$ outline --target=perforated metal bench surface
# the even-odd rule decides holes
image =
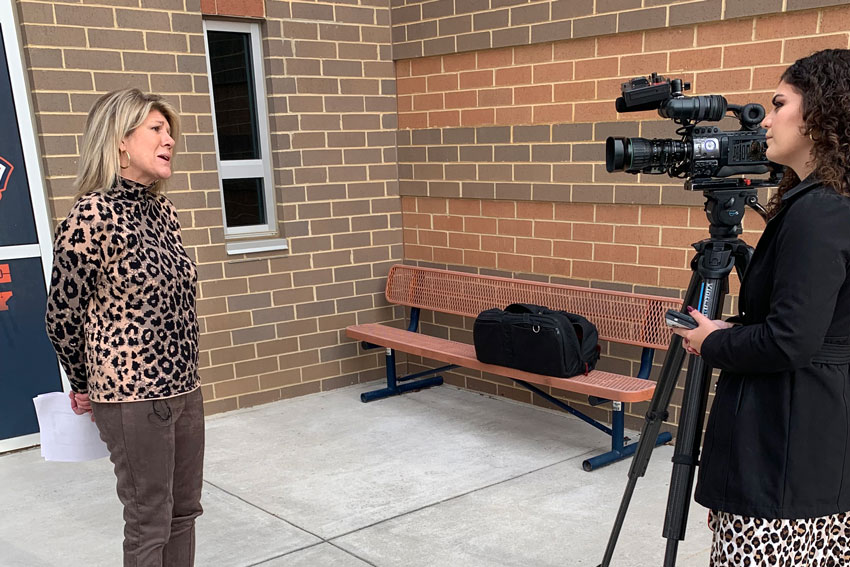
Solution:
[[[594,289],[396,264],[389,271],[385,296],[390,303],[474,318],[482,311],[495,307],[503,308],[510,303],[534,303],[583,315],[598,327],[600,339],[656,349],[667,349],[671,334],[664,321],[664,312],[669,308],[679,309],[680,302],[671,298]],[[652,398],[655,384],[648,380],[596,370],[586,375],[565,379],[535,374],[479,362],[471,345],[374,323],[347,327],[348,336],[359,340],[440,361],[532,383],[623,402],[643,401]]]
[[[391,268],[387,278],[386,298],[391,303],[475,318],[482,311],[495,307],[502,308],[511,303],[530,303],[579,314],[596,324],[601,339],[666,350],[672,335],[664,322],[664,313],[669,308],[677,309],[682,305],[679,300],[663,297],[580,287],[403,265],[396,265]]]

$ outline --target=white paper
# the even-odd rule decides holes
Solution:
[[[43,458],[48,461],[77,462],[93,460],[108,456],[108,451],[104,442],[100,439],[98,430],[89,413],[78,415],[72,411],[68,394],[60,392],[50,392],[33,398],[40,429],[41,453]]]

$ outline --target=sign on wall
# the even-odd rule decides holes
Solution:
[[[25,154],[36,161],[33,142],[25,147],[20,128],[20,116],[24,116],[27,129],[32,127],[26,114],[18,115],[15,93],[20,104],[26,94],[12,85],[23,83],[21,68],[15,68],[16,78],[10,74],[9,57],[21,58],[18,53],[9,53],[8,49],[17,49],[17,41],[9,41],[2,33],[11,29],[4,13],[0,26],[0,98],[0,217],[0,392],[0,441],[30,435],[38,431],[32,398],[40,393],[62,390],[62,380],[57,359],[46,334],[44,322],[46,299],[43,250],[50,249],[40,243],[33,203],[36,201],[42,225],[46,224],[46,205],[43,193],[31,191]],[[49,240],[49,231],[42,229],[41,240]]]
[[[36,244],[38,241],[33,214],[26,169],[18,126],[7,61],[5,54],[0,59],[0,130],[0,185],[0,247],[13,245]],[[4,37],[0,27],[0,43]]]
[[[33,433],[38,430],[31,398],[41,393],[62,390],[57,360],[52,347],[46,335],[44,322],[46,293],[40,257],[10,260],[0,260],[0,343],[0,383],[4,393],[0,398],[0,440]]]

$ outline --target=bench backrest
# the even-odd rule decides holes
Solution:
[[[386,298],[391,303],[475,318],[480,312],[493,307],[503,308],[512,303],[531,303],[579,314],[587,318],[597,326],[601,339],[646,347],[667,349],[672,334],[664,321],[664,313],[668,308],[679,309],[682,301],[670,298],[531,281],[404,265],[395,265],[390,270],[387,281]]]

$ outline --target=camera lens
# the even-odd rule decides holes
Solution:
[[[645,167],[653,164],[653,141],[642,138],[608,137],[606,141],[606,168],[608,172],[621,171],[636,173]]]
[[[688,146],[683,142],[670,139],[652,140],[644,138],[624,138],[608,137],[606,141],[606,168],[608,172],[623,171],[630,173],[664,173],[672,166],[687,158],[688,154]]]

